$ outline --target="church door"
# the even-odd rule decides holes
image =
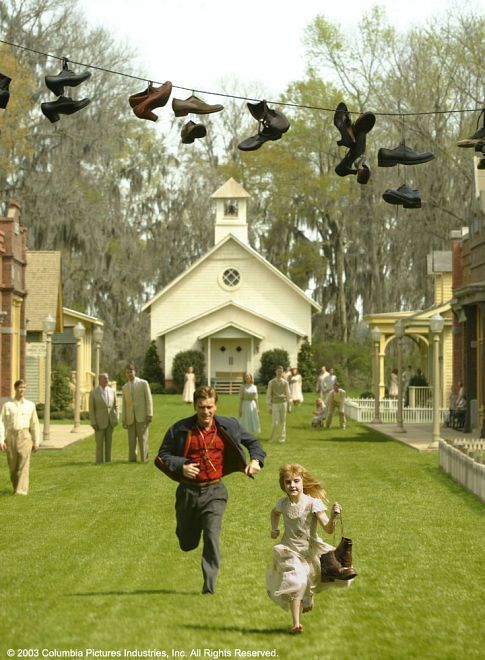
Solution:
[[[242,381],[243,376],[247,369],[249,353],[249,340],[245,339],[219,339],[214,349],[214,364],[216,380],[221,380]]]

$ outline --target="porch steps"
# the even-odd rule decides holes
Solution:
[[[215,383],[215,387],[216,391],[220,394],[239,394],[240,389],[242,382],[241,377],[236,380],[232,379],[223,379],[225,380],[216,379]]]

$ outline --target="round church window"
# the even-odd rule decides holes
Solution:
[[[225,270],[222,275],[222,281],[224,285],[230,288],[236,287],[240,284],[241,278],[239,271],[232,267]]]

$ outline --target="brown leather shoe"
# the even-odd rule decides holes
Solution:
[[[345,568],[352,568],[352,541],[350,538],[342,537],[340,542],[335,551],[335,556],[338,562]]]
[[[355,578],[357,574],[353,567],[343,567],[339,561],[336,558],[334,550],[329,552],[322,554],[320,558],[321,572],[321,581],[323,582],[330,581],[334,579],[343,580],[349,580]]]
[[[149,92],[149,87],[147,87],[147,89],[142,92],[135,94],[130,96],[128,100],[131,107],[132,108],[133,108],[141,102],[141,101],[146,100],[147,97]]]
[[[202,138],[206,136],[207,132],[206,127],[201,124],[197,124],[192,121],[188,121],[183,127],[181,131],[181,142],[184,144],[190,144],[194,142],[196,138]]]
[[[206,103],[194,95],[192,95],[185,100],[175,99],[172,100],[172,108],[176,117],[180,117],[188,115],[189,113],[198,114],[208,114],[218,112],[223,110],[223,106],[219,104],[211,105]]]
[[[157,121],[158,117],[152,111],[154,108],[163,107],[169,99],[172,89],[172,82],[167,81],[158,88],[154,87],[150,84],[146,91],[129,97],[129,101],[135,115],[142,119],[147,119],[153,121]]]

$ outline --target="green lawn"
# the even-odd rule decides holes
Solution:
[[[7,649],[37,649],[40,657],[60,657],[61,650],[83,651],[78,657],[108,657],[107,651],[138,651],[138,657],[156,657],[153,650],[166,651],[168,657],[253,657],[236,655],[236,651],[274,651],[280,659],[456,659],[485,657],[483,606],[485,557],[484,506],[439,471],[436,454],[421,454],[351,422],[346,430],[314,430],[309,427],[315,395],[307,395],[308,401],[289,416],[286,445],[267,445],[270,421],[262,401],[262,440],[268,454],[266,467],[254,482],[237,473],[225,479],[230,496],[222,533],[223,564],[215,596],[201,596],[200,549],[186,555],[179,550],[174,531],[174,484],[149,464],[128,464],[126,432],[119,428],[114,437],[114,462],[103,466],[94,465],[94,438],[89,438],[60,451],[42,451],[32,457],[31,492],[27,498],[11,497],[5,458],[0,470],[0,606],[0,657],[6,657]],[[354,540],[354,564],[359,574],[351,588],[319,593],[314,611],[304,616],[304,635],[289,636],[290,616],[271,602],[265,592],[265,569],[271,555],[269,512],[280,493],[277,480],[278,466],[291,461],[302,463],[323,479],[332,500],[338,499],[344,507],[345,533]],[[155,420],[151,428],[151,456],[156,453],[166,426],[192,411],[175,396],[156,396]],[[221,397],[220,414],[237,415],[237,397]]]

